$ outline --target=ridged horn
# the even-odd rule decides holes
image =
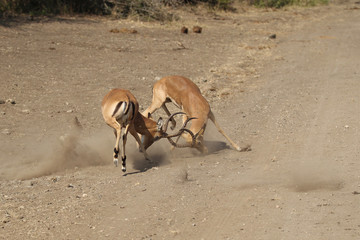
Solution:
[[[175,146],[173,147],[181,148],[190,147],[194,147],[196,143],[196,139],[195,136],[191,130],[185,128],[181,128],[178,133],[171,136],[167,136],[167,138],[171,145]],[[187,132],[191,135],[192,139],[192,143],[179,144],[173,141],[171,138],[172,137],[180,136],[183,132]]]
[[[183,112],[178,112],[171,114],[164,124],[162,130],[164,132],[166,132],[168,127],[168,124],[171,118],[172,119],[175,115],[180,114],[186,114]]]

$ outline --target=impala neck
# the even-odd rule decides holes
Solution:
[[[140,134],[145,135],[150,135],[154,137],[157,131],[157,123],[153,120],[149,118],[144,117],[141,113],[138,113],[135,118],[134,121],[135,130]]]

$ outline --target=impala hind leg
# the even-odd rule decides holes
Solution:
[[[121,157],[122,159],[122,171],[125,172],[126,170],[126,155],[125,148],[127,140],[127,136],[129,129],[129,125],[130,127],[129,123],[125,128],[125,130],[122,136],[121,135],[122,141]]]
[[[120,125],[121,124],[114,124],[115,127],[114,128],[115,130],[114,131],[116,139],[114,150],[113,157],[113,161],[116,167],[118,166],[118,160],[119,150],[119,146],[120,138],[122,133],[122,129]]]
[[[213,122],[217,129],[230,143],[233,147],[234,148],[238,151],[242,151],[242,150],[235,142],[231,140],[229,136],[225,133],[216,120],[214,115],[211,111],[209,114],[210,121],[211,120]]]

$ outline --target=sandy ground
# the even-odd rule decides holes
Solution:
[[[300,239],[360,239],[360,166],[359,162],[360,150],[360,12],[358,3],[348,2],[340,4],[313,8],[291,8],[284,10],[268,10],[244,8],[238,13],[205,14],[201,12],[186,15],[178,22],[169,24],[145,23],[94,18],[21,19],[0,22],[0,100],[6,101],[0,105],[0,239]],[[204,156],[191,149],[177,149],[171,152],[169,143],[165,140],[159,141],[148,150],[154,164],[146,163],[130,135],[127,146],[128,158],[128,170],[126,174],[112,164],[112,149],[115,141],[112,131],[103,121],[100,109],[101,98],[113,87],[127,88],[133,92],[143,109],[151,103],[151,85],[161,77],[174,74],[187,76],[198,84],[224,130],[241,146],[251,144],[252,152],[235,152],[209,122],[206,137],[210,153]],[[203,33],[180,34],[182,25],[203,27]],[[83,126],[79,133],[74,127],[75,116]],[[137,33],[110,30],[135,29]],[[13,99],[15,104],[8,103],[6,99]],[[164,115],[161,109],[155,116]],[[275,40],[268,37],[276,33]]]

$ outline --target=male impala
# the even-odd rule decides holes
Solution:
[[[208,118],[214,123],[218,130],[231,144],[236,150],[241,151],[241,148],[237,145],[226,135],[217,122],[211,110],[208,102],[202,95],[199,88],[190,79],[180,76],[168,76],[161,79],[154,84],[153,91],[153,96],[151,105],[143,112],[143,116],[150,116],[153,112],[162,107],[163,109],[170,118],[172,123],[172,129],[174,129],[176,124],[175,120],[171,117],[170,113],[165,104],[171,102],[172,102],[186,114],[183,118],[184,124],[183,129],[186,124],[186,119],[192,119],[192,123],[189,130],[195,134],[196,142],[195,144],[190,144],[192,140],[192,136],[185,134],[180,135],[186,139],[188,147],[194,147],[202,153],[207,153],[208,151],[203,142],[203,138]],[[177,142],[173,145],[177,146]],[[185,145],[180,146],[184,147]]]
[[[156,122],[149,118],[144,117],[138,111],[139,105],[136,99],[130,91],[122,89],[112,89],[104,98],[101,106],[103,118],[108,125],[114,129],[116,140],[113,157],[114,164],[118,166],[118,154],[121,153],[122,163],[122,171],[126,172],[126,162],[125,147],[128,131],[133,135],[140,147],[140,149],[143,153],[146,159],[150,160],[145,150],[160,138],[166,138],[174,145],[173,141],[170,139],[173,137],[179,136],[186,131],[193,137],[193,144],[195,144],[195,139],[194,134],[187,129],[181,128],[177,134],[169,135],[166,133],[169,120],[177,114],[185,114],[181,112],[174,113],[165,122],[165,124],[161,118]],[[121,148],[119,152],[119,144],[122,139]],[[141,134],[141,141],[137,133]]]

